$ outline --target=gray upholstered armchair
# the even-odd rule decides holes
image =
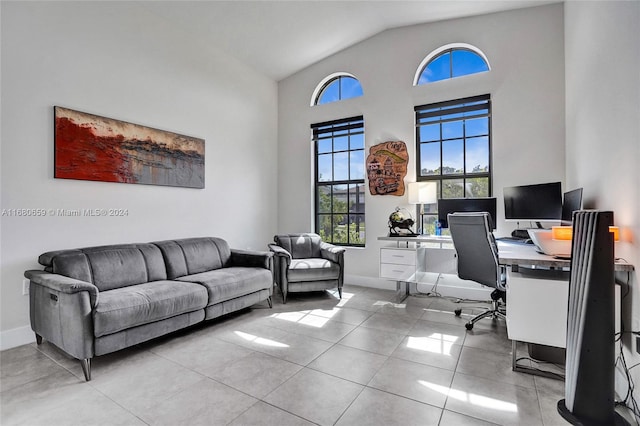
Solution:
[[[269,244],[269,248],[275,254],[274,278],[282,293],[284,303],[286,303],[288,292],[318,291],[333,288],[337,288],[341,299],[344,276],[344,253],[345,249],[322,241],[319,235],[312,233],[303,233],[301,234],[292,234],[276,235],[274,239],[275,243]]]

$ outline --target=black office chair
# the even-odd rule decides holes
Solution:
[[[471,330],[476,322],[487,317],[506,319],[505,308],[500,302],[501,298],[506,304],[506,274],[503,266],[499,265],[497,244],[491,230],[489,213],[485,212],[477,213],[454,213],[448,215],[448,223],[454,246],[457,253],[457,265],[459,278],[466,280],[471,280],[496,289],[491,293],[492,305],[490,309],[476,316],[465,324],[466,330]],[[455,311],[456,316],[461,315],[461,308]]]

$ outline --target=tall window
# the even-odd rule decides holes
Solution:
[[[480,50],[471,45],[460,43],[455,43],[444,46],[431,52],[423,61],[419,67],[414,80],[414,85],[420,85],[434,82],[482,72],[489,71],[489,65],[486,57]]]
[[[473,97],[415,107],[416,125],[417,179],[419,181],[435,181],[438,185],[438,198],[491,197],[491,104],[489,94]],[[437,204],[425,205],[424,226],[427,231],[433,230],[437,215]]]
[[[363,116],[310,125],[315,148],[315,230],[325,241],[340,245],[365,246],[365,180],[364,125]]]
[[[316,88],[313,94],[311,105],[318,105],[356,97],[363,96],[363,91],[360,82],[355,76],[347,73],[336,73],[325,78]]]

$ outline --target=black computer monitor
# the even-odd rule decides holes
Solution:
[[[496,229],[495,221],[496,215],[496,198],[450,198],[446,199],[438,199],[438,220],[440,223],[442,228],[448,228],[448,223],[447,216],[449,213],[462,212],[488,212],[490,216],[490,225],[492,230]]]
[[[582,198],[583,188],[578,188],[571,191],[565,192],[563,195],[562,214],[561,216],[562,224],[572,224],[572,215],[574,211],[582,209]]]
[[[562,195],[560,182],[549,183],[509,187],[505,187],[503,190],[505,209],[505,219],[509,221],[553,221],[560,222],[562,214]]]

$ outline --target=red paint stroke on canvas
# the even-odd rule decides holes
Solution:
[[[62,178],[114,182],[135,183],[136,179],[131,169],[128,155],[122,152],[124,137],[120,135],[110,137],[96,136],[90,127],[78,125],[68,118],[62,117],[56,119],[55,177]]]

